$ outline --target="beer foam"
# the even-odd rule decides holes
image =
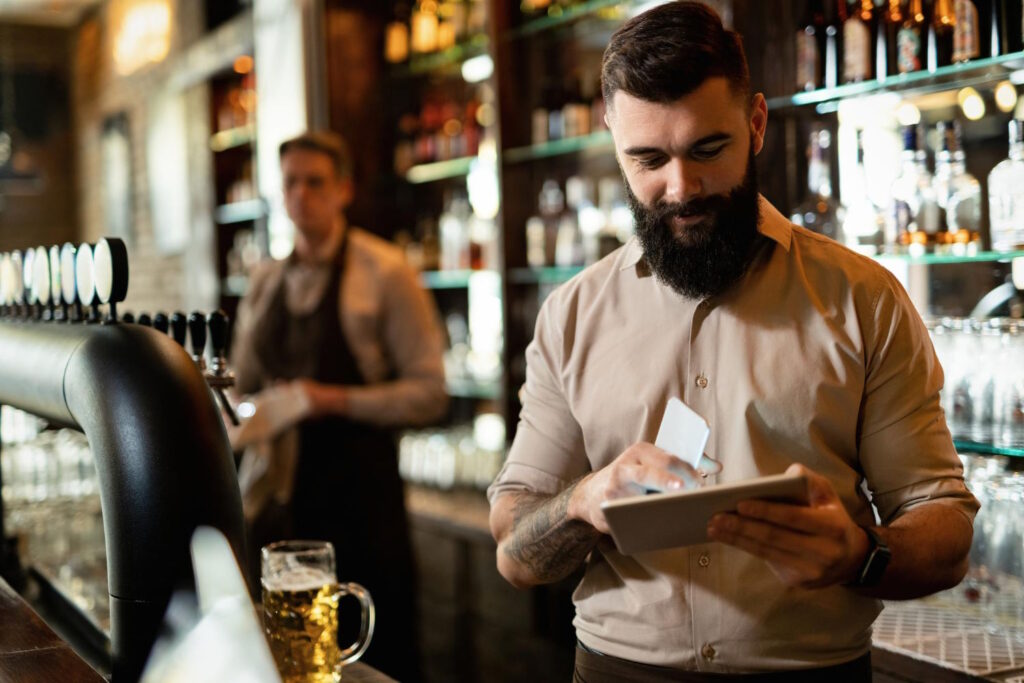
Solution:
[[[267,589],[277,591],[304,591],[320,589],[326,585],[333,584],[337,582],[333,574],[317,568],[302,566],[293,566],[272,577],[263,577],[263,584]]]

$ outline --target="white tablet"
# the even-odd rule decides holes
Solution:
[[[739,501],[755,499],[806,505],[808,501],[808,481],[806,476],[782,474],[676,492],[655,493],[606,501],[601,506],[610,528],[612,537],[621,553],[628,554],[708,542],[706,526],[715,513],[735,511]]]

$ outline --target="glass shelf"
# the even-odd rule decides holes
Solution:
[[[583,270],[583,266],[565,267],[527,268],[520,268],[510,269],[510,281],[518,284],[559,284],[567,281]]]
[[[559,14],[538,17],[528,20],[519,27],[508,32],[507,37],[511,39],[535,34],[560,27],[592,15],[612,13],[611,19],[620,19],[626,10],[641,3],[636,1],[610,0],[591,0],[561,10]]]
[[[241,201],[218,206],[215,211],[215,219],[218,224],[223,225],[257,220],[267,215],[267,208],[265,202],[261,199],[255,199],[251,200]]]
[[[464,288],[468,287],[470,276],[477,271],[469,270],[439,270],[437,271],[425,271],[420,274],[422,286],[428,289],[451,289]]]
[[[584,151],[603,152],[612,151],[614,147],[610,131],[600,131],[588,135],[557,140],[540,144],[508,149],[503,154],[503,158],[506,162],[514,163],[546,158]]]
[[[417,165],[410,168],[405,175],[407,181],[414,184],[422,184],[444,179],[460,177],[468,174],[472,161],[477,157],[462,157],[449,160]]]
[[[499,381],[481,381],[470,378],[461,378],[453,377],[446,380],[447,392],[449,396],[461,398],[498,399],[502,396],[502,388]]]
[[[255,140],[255,126],[250,124],[245,126],[223,130],[213,134],[210,138],[209,145],[212,151],[219,152],[238,147],[250,144]]]
[[[881,80],[873,80],[795,94],[790,96],[772,97],[767,102],[769,110],[801,107],[835,101],[857,96],[863,96],[886,92],[895,92],[913,94],[930,92],[995,83],[1008,78],[1010,73],[1024,69],[1024,51],[996,57],[946,66],[933,71],[926,70],[891,76]]]
[[[488,48],[488,40],[486,35],[481,34],[470,38],[465,41],[445,50],[428,54],[412,56],[408,62],[392,66],[392,75],[396,77],[408,77],[438,72],[459,65],[469,59],[486,53]]]
[[[954,444],[958,453],[965,454],[996,455],[1000,455],[1012,457],[1024,457],[1024,444],[1018,444],[1014,446],[999,446],[989,443],[982,442],[959,438],[954,438]]]
[[[929,265],[944,264],[967,263],[978,262],[976,263],[1006,261],[1024,257],[1024,251],[1015,251],[1013,252],[981,252],[971,255],[935,254],[927,254],[919,256],[914,256],[906,254],[885,254],[872,257],[879,262],[890,261]]]

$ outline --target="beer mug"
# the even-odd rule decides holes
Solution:
[[[359,659],[368,647],[374,630],[375,612],[373,601],[365,588],[355,583],[340,584],[336,577],[335,554],[331,543],[324,541],[283,541],[264,546],[261,552],[261,574],[264,630],[276,663],[284,683],[324,683],[340,680],[342,667]],[[338,603],[345,594],[355,597],[361,605],[361,622],[359,636],[355,643],[343,650],[338,645]]]

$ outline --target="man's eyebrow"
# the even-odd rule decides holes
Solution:
[[[719,142],[726,142],[731,141],[733,135],[723,132],[718,132],[706,136],[695,141],[690,147],[691,149]],[[634,146],[624,150],[623,153],[629,156],[642,156],[665,152],[662,148],[650,146]]]

